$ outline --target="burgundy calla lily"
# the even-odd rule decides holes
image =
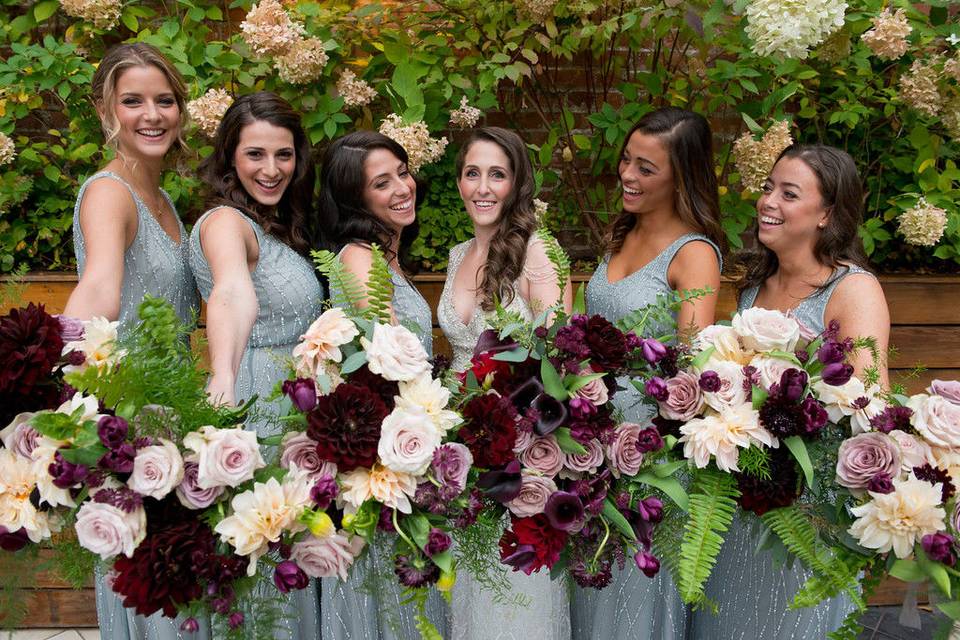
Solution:
[[[477,481],[477,487],[483,490],[484,494],[501,503],[505,503],[514,499],[520,492],[522,485],[521,466],[518,460],[512,460],[503,469],[487,471],[481,474]]]
[[[548,498],[544,512],[552,527],[559,530],[574,533],[580,531],[585,523],[585,513],[582,501],[576,494],[564,491],[556,491]]]
[[[537,422],[534,426],[534,430],[537,435],[544,436],[550,434],[562,425],[565,421],[567,417],[567,410],[564,404],[546,393],[541,393],[535,400],[533,406],[538,414],[538,418]]]

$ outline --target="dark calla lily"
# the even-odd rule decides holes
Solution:
[[[529,544],[522,544],[517,546],[515,551],[509,555],[502,558],[501,562],[513,567],[516,571],[522,571],[529,575],[536,560],[536,552],[534,546]]]
[[[514,406],[517,410],[521,414],[534,403],[534,402],[543,392],[543,386],[539,379],[531,377],[512,392],[509,397]]]
[[[500,340],[498,331],[492,329],[487,329],[482,332],[479,337],[473,353],[476,356],[486,353],[496,353],[504,351],[511,351],[519,346],[517,342],[510,340]]]
[[[580,531],[585,523],[585,513],[582,501],[576,494],[564,491],[556,491],[548,498],[544,512],[552,526],[556,529],[572,533]]]
[[[485,494],[498,502],[503,503],[509,502],[519,494],[522,486],[521,465],[517,460],[513,460],[502,469],[488,471],[480,474],[476,484]]]
[[[534,401],[533,406],[539,416],[537,422],[534,426],[534,430],[537,435],[542,436],[548,435],[557,429],[566,421],[567,415],[567,410],[564,404],[546,393],[541,393]]]

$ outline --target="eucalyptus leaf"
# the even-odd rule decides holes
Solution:
[[[341,375],[347,375],[360,369],[367,362],[366,353],[365,351],[358,351],[346,359],[341,367]]]
[[[519,348],[508,351],[497,352],[492,358],[494,360],[507,362],[518,363],[526,361],[529,356],[529,350],[522,347],[517,347]]]

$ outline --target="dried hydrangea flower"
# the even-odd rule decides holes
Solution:
[[[751,134],[747,133],[736,140],[733,147],[733,153],[736,166],[741,178],[741,182],[746,189],[755,192],[759,192],[770,173],[781,152],[793,143],[789,128],[789,123],[785,120],[775,122],[768,130],[759,141],[754,140]]]
[[[466,96],[462,96],[459,108],[451,112],[449,121],[451,126],[457,126],[463,128],[474,127],[482,114],[481,110],[469,105]]]
[[[203,96],[187,103],[187,110],[191,119],[207,137],[212,138],[216,135],[217,129],[223,116],[233,102],[233,98],[225,89],[209,89]]]
[[[61,8],[69,15],[87,21],[102,29],[111,29],[118,23],[121,12],[121,3],[117,0],[60,0]]]
[[[317,38],[307,38],[299,42],[286,53],[275,58],[274,64],[282,80],[294,84],[304,84],[312,81],[319,77],[329,59],[325,51],[323,41]]]
[[[915,206],[899,216],[899,231],[905,238],[907,243],[914,245],[931,247],[936,245],[943,235],[947,224],[947,214],[945,210],[934,206],[928,203],[922,196]]]
[[[951,137],[955,139],[960,139],[960,96],[955,96],[946,103],[940,116],[941,122]]]
[[[0,132],[0,166],[10,163],[15,159],[16,153],[14,143],[12,139],[4,133]]]
[[[525,17],[535,22],[541,21],[551,15],[558,0],[518,0],[516,4],[518,12],[521,16]]]
[[[406,150],[409,158],[409,169],[415,173],[424,165],[438,160],[443,154],[449,141],[444,137],[436,139],[431,138],[429,130],[422,120],[405,126],[399,114],[389,114],[380,125],[379,132],[394,140]]]
[[[376,90],[365,81],[357,78],[355,74],[349,70],[344,70],[341,74],[336,86],[337,93],[344,99],[344,104],[349,107],[363,106],[373,101],[377,96]]]
[[[305,32],[303,25],[292,20],[282,5],[278,0],[262,0],[257,4],[253,5],[240,26],[243,38],[254,53],[260,56],[270,56],[286,54],[294,45],[299,45]]]
[[[933,117],[938,115],[943,107],[944,99],[940,93],[937,84],[938,76],[935,66],[939,61],[936,57],[928,62],[916,59],[911,66],[910,70],[900,78],[899,98],[909,106],[924,114]]]
[[[888,8],[872,19],[873,28],[865,32],[861,37],[863,41],[873,52],[877,57],[887,60],[899,59],[907,50],[909,46],[907,36],[911,33],[912,29],[908,22],[903,9],[898,9],[894,13]]]
[[[549,207],[548,203],[543,201],[536,197],[533,201],[535,216],[538,222],[542,221],[547,212]]]
[[[958,53],[956,57],[948,59],[944,64],[943,69],[944,75],[960,83],[960,53]]]
[[[834,0],[753,0],[746,8],[747,25],[745,30],[752,42],[752,51],[760,56],[777,55],[789,58],[806,58],[810,49],[816,46],[844,24],[845,3]]]

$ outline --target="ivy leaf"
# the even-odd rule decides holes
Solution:
[[[803,470],[807,486],[812,489],[814,473],[811,460],[805,444],[800,436],[792,436],[783,440],[784,443],[791,452]]]

